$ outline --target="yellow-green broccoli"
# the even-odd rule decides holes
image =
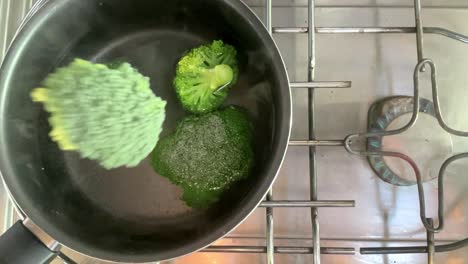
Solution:
[[[175,132],[159,141],[152,155],[152,164],[156,172],[182,187],[184,191],[182,199],[190,206],[196,208],[204,208],[217,201],[222,193],[229,188],[236,182],[247,177],[251,171],[254,161],[252,125],[245,112],[231,106],[224,109],[201,115],[194,115],[184,118],[178,125]]]
[[[41,88],[37,88],[32,91],[31,96],[34,101],[43,103],[46,111],[50,113],[49,122],[52,129],[49,135],[58,145],[61,150],[76,150],[85,158],[95,160],[108,169],[123,166],[132,167],[138,165],[153,149],[158,141],[165,115],[165,108],[166,102],[155,96],[150,88],[149,78],[142,75],[128,63],[123,63],[112,69],[105,65],[92,63],[81,59],[77,59],[67,66],[58,69],[44,80]]]
[[[237,82],[238,76],[237,52],[235,48],[218,40],[206,45],[195,48],[188,52],[178,63],[176,71],[176,76],[173,83],[177,94],[184,108],[193,113],[204,113],[214,110],[224,102],[228,94],[229,89]]]

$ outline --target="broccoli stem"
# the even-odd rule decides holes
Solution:
[[[206,77],[209,83],[209,86],[211,90],[215,90],[220,87],[228,84],[232,81],[234,77],[234,73],[232,68],[228,65],[224,64],[220,64],[211,69],[206,69],[205,73],[205,77]]]

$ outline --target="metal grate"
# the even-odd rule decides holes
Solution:
[[[431,59],[425,57],[423,48],[424,34],[437,34],[468,44],[468,37],[458,33],[441,28],[430,27],[424,28],[421,17],[421,0],[414,0],[415,27],[315,27],[315,0],[308,0],[308,27],[278,27],[272,28],[271,24],[272,0],[265,0],[265,25],[271,34],[275,33],[292,34],[308,33],[308,82],[291,82],[291,88],[308,88],[309,134],[309,139],[300,141],[290,141],[289,146],[302,146],[309,147],[310,201],[293,201],[289,200],[279,201],[272,200],[273,196],[271,189],[267,194],[266,199],[260,206],[267,207],[266,213],[267,233],[266,246],[212,246],[204,250],[207,252],[266,253],[267,263],[274,264],[274,253],[305,254],[313,254],[313,263],[320,264],[320,254],[355,254],[355,249],[346,247],[340,248],[320,247],[320,231],[318,207],[354,207],[354,201],[330,201],[318,200],[317,191],[317,175],[316,146],[331,146],[344,147],[349,154],[368,156],[387,156],[399,158],[407,162],[411,167],[416,175],[418,190],[420,213],[421,220],[427,232],[427,245],[416,247],[372,247],[360,248],[360,254],[398,254],[427,253],[428,264],[434,263],[434,253],[439,252],[445,252],[459,249],[468,245],[468,238],[454,243],[435,246],[434,235],[443,229],[444,225],[443,211],[444,205],[444,187],[443,182],[446,169],[452,162],[468,157],[468,153],[460,153],[445,160],[438,173],[438,226],[435,228],[433,219],[426,217],[425,201],[421,175],[418,166],[410,157],[398,152],[357,150],[353,149],[353,145],[359,138],[363,139],[395,135],[405,132],[415,124],[419,114],[419,80],[420,74],[428,69],[431,77],[432,93],[436,117],[441,127],[447,132],[457,136],[468,137],[468,132],[459,131],[448,126],[445,122],[441,112],[438,94],[436,65]],[[315,137],[315,123],[314,94],[315,88],[351,88],[351,81],[341,81],[321,82],[315,81],[316,53],[316,34],[351,34],[365,34],[416,33],[417,55],[417,63],[414,70],[414,85],[412,118],[404,127],[395,130],[379,132],[368,132],[351,134],[341,140],[322,140]],[[313,247],[274,247],[273,218],[273,207],[310,207],[311,213]]]

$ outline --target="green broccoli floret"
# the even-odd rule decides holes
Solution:
[[[142,75],[128,63],[123,63],[114,69],[102,64],[96,64],[76,58],[70,65],[58,69],[44,80],[42,84],[44,88],[37,88],[32,91],[31,96],[34,101],[43,103],[46,111],[50,113],[49,123],[52,129],[49,135],[58,145],[61,150],[77,150],[83,157],[98,161],[102,166],[108,169],[123,166],[132,167],[138,165],[153,149],[158,141],[165,115],[165,108],[166,102],[154,95],[150,88],[149,78]]]
[[[169,179],[174,183],[182,187],[184,191],[182,199],[190,206],[196,208],[204,208],[217,201],[222,193],[229,188],[236,182],[247,177],[251,170],[254,162],[252,125],[244,111],[231,106],[224,109],[201,115],[194,115],[184,118],[178,125],[175,132],[159,141],[152,155],[152,164],[157,173]]]
[[[173,83],[177,94],[184,108],[193,113],[203,113],[211,111],[220,106],[225,100],[228,94],[229,88],[233,86],[237,81],[238,77],[237,52],[235,48],[218,40],[206,45],[195,48],[188,52],[178,63],[176,71],[176,76]]]

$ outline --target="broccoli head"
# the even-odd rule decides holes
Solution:
[[[224,109],[201,115],[194,115],[184,118],[178,125],[175,132],[159,141],[152,155],[152,164],[156,172],[182,187],[184,191],[182,199],[190,206],[196,208],[204,208],[217,201],[220,195],[234,183],[247,177],[253,165],[254,157],[252,145],[253,137],[252,125],[244,111],[231,106]]]
[[[222,104],[228,95],[229,88],[233,86],[237,81],[238,76],[237,53],[235,48],[218,40],[206,45],[201,46],[193,49],[180,59],[177,66],[175,79],[173,83],[177,94],[184,108],[193,113],[204,113],[214,110]]]
[[[49,122],[51,126],[50,137],[63,150],[77,150],[83,157],[98,161],[102,166],[108,169],[123,166],[132,167],[138,165],[153,149],[158,141],[165,115],[165,108],[166,102],[154,95],[150,88],[149,79],[141,74],[127,63],[123,63],[114,69],[102,64],[96,64],[76,58],[70,65],[58,69],[43,81],[43,88],[37,88],[32,91],[31,96],[34,101],[43,103],[46,111],[50,113]]]

